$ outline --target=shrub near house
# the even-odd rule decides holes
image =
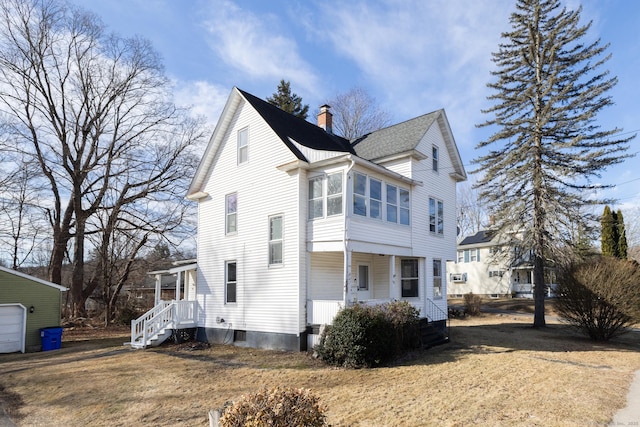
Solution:
[[[556,309],[561,317],[594,340],[607,340],[624,333],[632,326],[640,321],[640,266],[636,261],[622,260],[606,256],[588,260],[579,264],[573,264],[561,270],[556,291]]]
[[[419,330],[419,318],[418,311],[406,302],[392,302],[387,304],[375,306],[356,305],[342,310],[337,314],[332,325],[327,327],[316,350],[321,359],[330,364],[340,366],[356,368],[377,366],[388,362],[408,350],[419,347],[420,343]]]

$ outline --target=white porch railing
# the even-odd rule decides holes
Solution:
[[[168,329],[177,329],[195,326],[196,322],[197,306],[197,301],[161,301],[160,303],[136,320],[132,320],[131,327],[131,345],[140,348],[145,348],[149,345],[151,340],[156,339]]]

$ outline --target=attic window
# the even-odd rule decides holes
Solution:
[[[237,136],[238,161],[238,165],[244,163],[248,161],[248,128],[244,128],[239,130]]]

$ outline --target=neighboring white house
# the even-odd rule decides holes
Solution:
[[[197,339],[204,341],[268,348],[303,350],[318,342],[320,325],[329,324],[339,309],[359,301],[371,304],[404,299],[420,310],[421,316],[443,329],[447,318],[446,262],[456,256],[456,184],[467,177],[444,110],[439,110],[349,141],[332,133],[332,117],[328,106],[322,106],[317,126],[292,115],[244,91],[233,88],[191,184],[187,198],[198,201],[197,306]]]
[[[448,296],[458,297],[468,293],[495,298],[503,296],[508,296],[532,298],[533,294],[532,278],[533,268],[530,252],[523,250],[515,244],[513,240],[507,243],[494,231],[489,229],[480,231],[474,235],[465,237],[458,245],[456,261],[447,262],[448,278]]]

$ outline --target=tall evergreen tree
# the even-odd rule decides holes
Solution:
[[[621,210],[618,210],[616,216],[617,236],[618,234],[617,245],[617,257],[621,259],[627,259],[627,255],[628,245],[626,237],[626,232],[625,228],[624,219]]]
[[[302,105],[302,98],[296,94],[291,92],[289,81],[281,80],[280,84],[278,85],[277,90],[272,96],[267,98],[266,101],[273,105],[274,105],[289,113],[306,120],[308,113],[309,105]]]
[[[617,222],[615,217],[609,206],[605,206],[601,220],[601,250],[603,255],[616,257],[618,252],[617,246],[618,242],[618,237]]]
[[[474,160],[483,176],[478,182],[483,201],[494,208],[496,224],[502,231],[518,231],[533,253],[535,310],[533,326],[545,326],[544,306],[545,298],[544,271],[548,256],[561,246],[568,247],[570,231],[578,226],[586,228],[592,216],[585,214],[584,205],[603,202],[585,198],[586,190],[597,188],[589,180],[608,166],[622,162],[627,155],[628,143],[635,135],[624,138],[615,137],[622,129],[603,129],[596,123],[596,114],[614,102],[607,93],[617,82],[603,67],[609,57],[599,39],[592,42],[585,37],[592,23],[580,24],[580,8],[574,11],[561,8],[559,0],[517,0],[516,9],[510,16],[511,31],[502,34],[503,41],[492,57],[498,69],[492,73],[496,80],[487,85],[495,92],[487,98],[494,104],[484,112],[492,117],[480,125],[495,127],[495,133],[476,147],[489,152]]]

